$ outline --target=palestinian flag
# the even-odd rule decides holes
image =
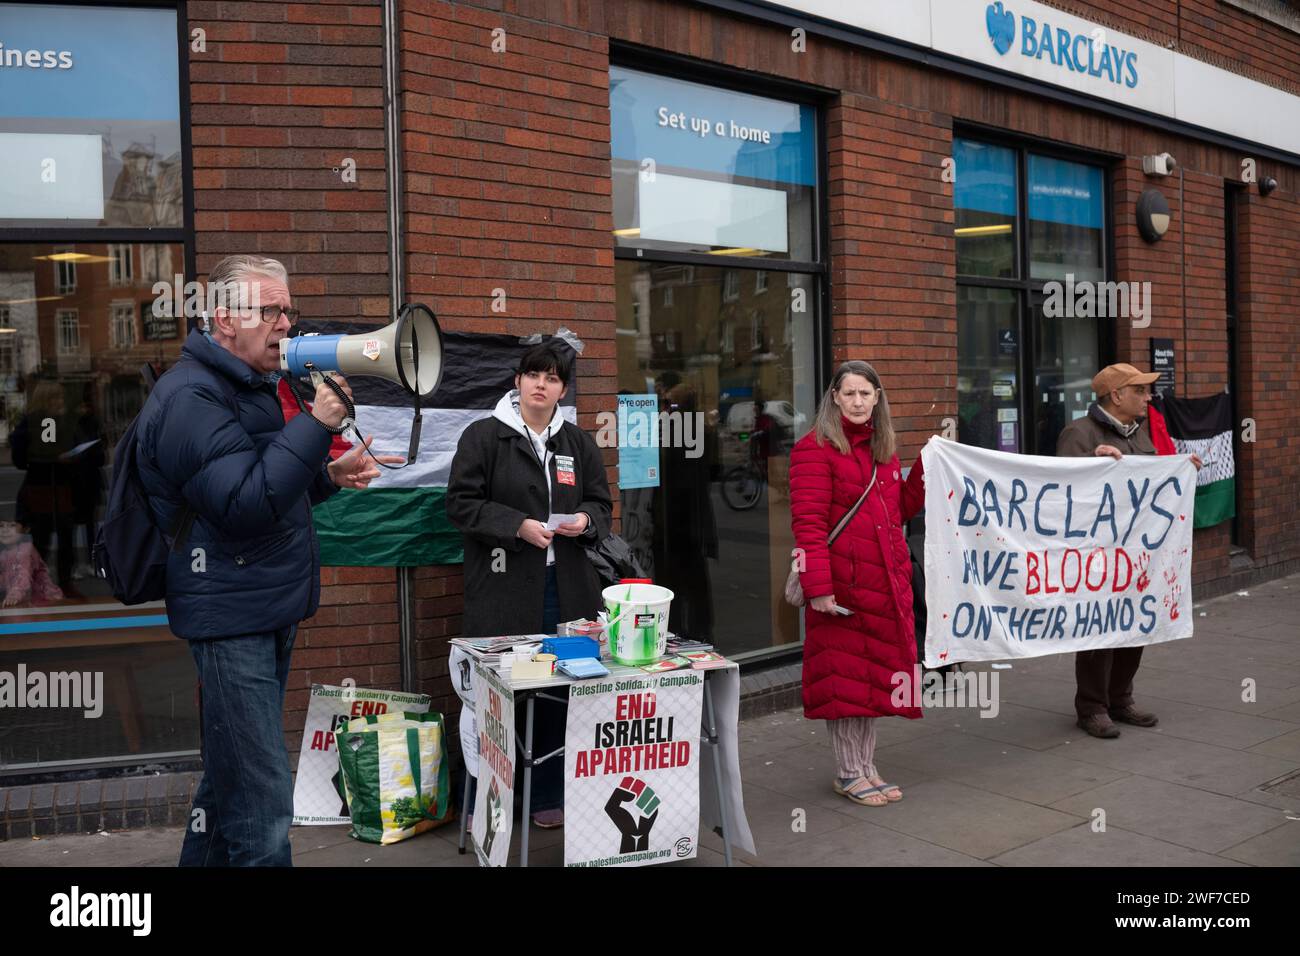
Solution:
[[[520,355],[542,338],[443,331],[443,371],[438,390],[422,399],[422,429],[417,461],[393,470],[385,469],[365,490],[343,489],[314,509],[314,520],[324,566],[410,566],[460,563],[463,559],[461,534],[447,519],[444,501],[451,464],[462,430],[477,419],[489,416],[502,395],[511,389]],[[373,453],[407,456],[414,411],[412,397],[397,384],[371,376],[352,375],[348,380],[353,392],[357,424],[362,436],[374,434]],[[302,332],[341,333],[374,332],[375,325],[301,321]],[[561,404],[562,416],[576,423],[576,389],[571,385]],[[314,396],[309,380],[294,382],[305,403]]]
[[[1153,403],[1165,418],[1169,435],[1178,454],[1197,454],[1201,459],[1204,467],[1198,472],[1194,517],[1194,528],[1208,527],[1233,517],[1235,513],[1235,486],[1234,441],[1231,397],[1226,392],[1202,398],[1183,399],[1167,396],[1154,399]]]

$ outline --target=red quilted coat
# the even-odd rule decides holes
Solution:
[[[815,719],[892,716],[921,718],[920,707],[897,707],[890,701],[895,685],[890,678],[899,671],[911,675],[916,658],[910,560],[901,525],[924,506],[924,486],[920,458],[904,483],[897,457],[878,465],[875,485],[853,519],[828,549],[826,536],[860,496],[870,479],[872,425],[841,420],[853,454],[841,454],[832,444],[818,445],[813,431],[798,442],[791,453],[790,480],[793,534],[806,559],[800,579],[807,603],[802,689],[805,717]],[[837,604],[854,612],[849,616],[814,611],[810,603],[814,597],[834,594]]]

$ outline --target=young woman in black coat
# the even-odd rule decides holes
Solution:
[[[558,407],[572,377],[574,352],[565,344],[552,341],[533,347],[523,355],[511,391],[502,397],[491,416],[473,423],[462,433],[451,468],[446,497],[447,517],[464,533],[464,611],[462,632],[466,637],[554,633],[560,621],[595,617],[603,605],[598,575],[584,552],[585,544],[595,544],[609,534],[612,505],[603,460],[594,440],[580,428],[563,420]],[[563,782],[561,760],[554,758],[533,771],[533,821],[544,827],[562,823]],[[547,754],[564,744],[564,712],[561,706],[541,700],[535,711],[534,754]],[[551,532],[545,526],[552,513],[577,516]]]

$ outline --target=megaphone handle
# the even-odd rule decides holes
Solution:
[[[416,460],[418,454],[422,424],[422,416],[420,410],[417,405],[413,419],[408,450],[407,464]]]

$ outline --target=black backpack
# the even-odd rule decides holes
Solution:
[[[193,509],[187,505],[181,508],[173,525],[166,534],[156,525],[138,469],[137,414],[117,444],[104,518],[99,527],[92,552],[92,563],[97,575],[107,580],[115,597],[126,606],[161,600],[166,596],[166,570],[169,553],[182,551],[195,515]],[[146,365],[142,372],[150,389],[155,382],[152,369]],[[220,384],[234,397],[225,382]]]

